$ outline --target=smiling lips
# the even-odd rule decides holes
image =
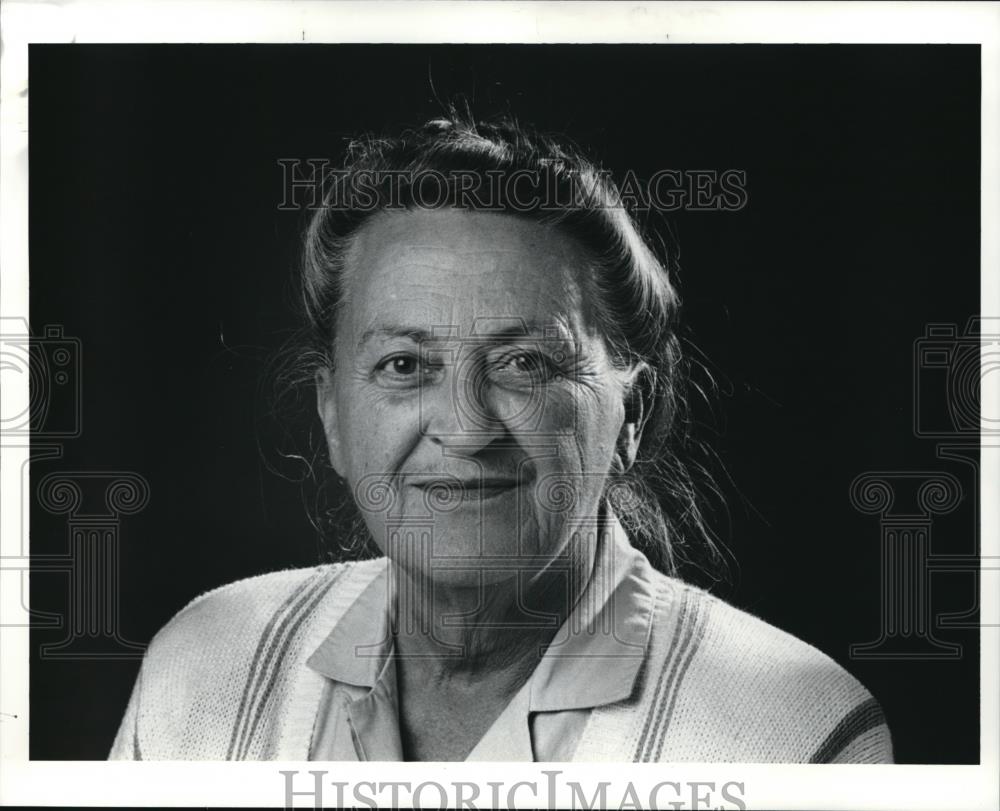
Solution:
[[[485,501],[500,497],[517,489],[522,483],[518,479],[506,477],[486,477],[474,479],[462,480],[454,478],[430,479],[412,485],[426,492],[433,490],[438,491],[443,499],[448,500],[460,499],[464,501]]]

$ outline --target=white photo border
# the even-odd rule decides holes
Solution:
[[[55,3],[8,0],[0,8],[3,47],[0,68],[0,317],[23,319],[28,312],[28,44],[33,43],[492,43],[964,43],[981,45],[982,105],[981,312],[1000,316],[1000,3],[610,2],[324,2],[320,0],[203,0],[199,2],[82,0]],[[628,781],[643,798],[656,783],[742,783],[741,798],[748,808],[995,809],[1000,807],[998,726],[1000,657],[1000,590],[985,586],[996,581],[984,571],[981,610],[981,766],[686,764],[329,764],[303,763],[57,762],[28,760],[28,627],[4,627],[3,618],[19,610],[19,589],[0,571],[0,804],[49,805],[282,806],[286,800],[286,771],[296,772],[294,805],[313,808],[308,771],[325,770],[326,805],[336,804],[335,782],[435,781],[447,786],[463,780],[482,786],[478,807],[488,807],[489,781],[503,782],[502,800],[518,780],[549,786],[547,772],[560,771],[556,807],[569,805],[568,781],[595,788],[599,780],[612,781],[608,796],[618,803]],[[27,545],[27,505],[21,503],[20,471],[29,449],[4,442],[0,512],[0,556],[23,559]],[[981,446],[981,534],[983,559],[1000,557],[1000,441]],[[28,380],[0,391],[2,414],[22,413],[28,400]],[[514,807],[534,807],[548,803],[548,794],[514,793]],[[1000,414],[1000,390],[983,387],[983,413]],[[424,803],[437,808],[439,794],[427,791]]]

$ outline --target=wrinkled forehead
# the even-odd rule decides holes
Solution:
[[[586,255],[574,240],[551,227],[509,215],[448,210],[433,212],[410,212],[379,215],[362,230],[348,255],[344,307],[342,311],[342,336],[355,338],[382,322],[425,329],[451,325],[461,338],[472,333],[477,323],[493,319],[530,324],[559,324],[573,333],[583,329],[583,296],[580,284],[585,272]]]

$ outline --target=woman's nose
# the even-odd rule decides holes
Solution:
[[[420,399],[422,433],[437,443],[450,447],[467,448],[472,453],[507,433],[507,428],[497,412],[493,400],[490,383],[485,372],[474,358],[460,358],[458,362],[449,367],[449,374],[436,384],[422,390]]]

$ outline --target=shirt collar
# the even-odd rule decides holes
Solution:
[[[531,678],[530,711],[551,711],[586,708],[622,701],[631,694],[650,639],[655,598],[654,571],[646,557],[632,546],[616,515],[609,509],[599,528],[594,572],[579,601],[551,642]]]
[[[384,559],[384,564],[377,575],[348,608],[329,634],[306,662],[308,667],[336,681],[352,685],[371,688],[375,686],[392,643],[389,631],[389,582],[388,559]]]
[[[655,598],[652,566],[643,554],[632,547],[617,517],[609,510],[599,528],[594,571],[584,593],[548,647],[530,679],[529,711],[551,711],[587,708],[622,701],[631,694],[649,642]],[[308,666],[331,679],[356,686],[375,688],[392,642],[389,632],[389,573],[387,564],[362,592],[307,661]]]

